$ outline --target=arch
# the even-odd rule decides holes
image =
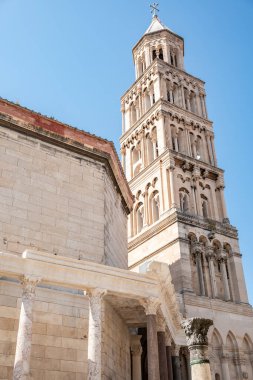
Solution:
[[[246,353],[253,352],[253,344],[251,339],[248,335],[247,332],[244,336],[242,344],[242,347],[243,351],[248,352]]]
[[[214,328],[211,339],[211,344],[213,348],[221,348],[223,344],[223,341],[221,336],[218,330],[216,329],[218,328]]]
[[[191,232],[188,234],[188,238],[190,242],[190,243],[198,241],[197,240],[197,235],[196,237],[195,233]]]
[[[215,380],[220,380],[221,378],[219,374],[217,372],[215,375]]]
[[[205,247],[207,245],[208,241],[206,236],[202,235],[199,237],[199,242],[203,244]]]
[[[153,163],[154,158],[154,154],[153,143],[151,139],[149,132],[146,136],[146,144],[147,158],[147,162],[148,166],[152,161]]]
[[[235,351],[233,350],[238,350],[238,345],[236,339],[234,335],[231,331],[229,331],[226,338],[226,346],[228,350]]]

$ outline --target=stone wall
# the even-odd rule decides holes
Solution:
[[[123,253],[127,252],[127,219],[124,210],[122,210],[122,206],[119,194],[117,194],[115,189],[112,185],[112,183],[109,176],[105,176],[105,244],[105,260],[104,264],[112,266],[116,266],[121,268],[128,269],[128,261],[127,254],[124,255]]]
[[[84,379],[87,373],[87,346],[88,324],[88,299],[82,295],[68,293],[65,291],[37,288],[33,311],[33,328],[31,362],[31,379],[38,380],[57,380],[59,379],[78,380]],[[21,300],[21,285],[7,281],[1,281],[0,288],[0,379],[11,380],[14,361],[18,324],[19,319]]]
[[[131,369],[130,360],[130,341],[128,329],[127,327],[121,318],[109,303],[105,301],[104,305],[103,316],[104,323],[103,328],[102,351],[102,380],[130,380],[131,378],[130,367]]]
[[[86,259],[115,266],[126,268],[127,262],[127,251],[125,231],[126,217],[112,180],[107,172],[105,165],[88,157],[61,148],[51,144],[0,126],[0,205],[1,209],[0,226],[1,237],[0,242],[0,250],[21,254],[25,249],[30,248],[79,259]]]

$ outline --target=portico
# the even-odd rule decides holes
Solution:
[[[138,328],[145,327],[147,331],[147,342],[148,380],[159,380],[176,379],[172,372],[170,347],[167,342],[166,334],[178,347],[186,345],[184,333],[180,325],[182,318],[175,303],[173,310],[170,306],[170,302],[166,301],[168,296],[173,300],[170,294],[175,293],[170,277],[168,265],[154,262],[149,265],[146,272],[141,274],[84,261],[81,263],[76,260],[63,257],[58,257],[40,252],[25,251],[21,258],[4,252],[0,254],[1,264],[0,275],[18,282],[23,287],[23,291],[16,347],[13,380],[21,379],[25,380],[29,379],[33,323],[33,304],[36,297],[36,287],[53,285],[65,289],[83,289],[85,298],[88,297],[89,303],[88,350],[87,357],[88,364],[87,379],[92,380],[98,380],[103,378],[103,362],[104,304],[109,303],[120,316],[128,328],[137,332],[131,335],[131,350],[132,372],[131,379],[136,380],[141,380],[141,354],[142,350]]]

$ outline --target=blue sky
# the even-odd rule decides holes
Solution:
[[[151,20],[149,1],[139,0],[113,0],[90,2],[83,0],[0,0],[1,24],[0,96],[57,119],[114,141],[117,148],[121,130],[120,97],[134,81],[134,72],[131,49],[146,30]],[[252,225],[253,205],[252,199],[253,129],[251,113],[253,106],[253,78],[252,74],[253,62],[253,0],[187,0],[175,1],[161,0],[159,18],[170,28],[185,39],[185,67],[188,72],[206,81],[207,99],[209,118],[214,121],[215,140],[219,166],[225,169],[226,193],[228,213],[232,224],[237,226],[239,230],[240,243],[250,300],[253,304],[253,229]]]

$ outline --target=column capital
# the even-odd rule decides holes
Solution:
[[[186,337],[187,345],[190,346],[208,345],[208,340],[207,335],[209,327],[213,325],[213,321],[209,319],[207,319],[194,317],[182,321],[181,326],[183,327]]]
[[[212,246],[206,246],[205,249],[205,254],[207,259],[210,260],[214,259],[215,257],[214,247]]]
[[[169,329],[166,329],[165,334],[165,342],[166,346],[171,346],[172,342],[172,337],[169,331],[167,330]]]
[[[164,318],[163,315],[162,316],[159,312],[157,315],[157,331],[160,332],[165,332],[166,328],[166,323]]]
[[[158,307],[159,307],[161,302],[160,301],[158,298],[154,297],[148,297],[148,298],[140,300],[141,305],[144,307],[146,315],[156,315],[157,313]]]
[[[180,351],[181,347],[180,345],[176,345],[176,344],[172,346],[172,356],[178,356],[180,355]]]
[[[88,297],[91,298],[96,298],[101,299],[106,295],[107,291],[106,289],[96,288],[87,288],[85,292]]]
[[[142,336],[140,335],[131,335],[131,338],[130,347],[132,355],[141,356],[142,352],[142,348],[141,343],[140,341]]]
[[[23,275],[20,281],[23,291],[23,297],[28,298],[33,298],[35,295],[35,289],[39,282],[41,282],[42,278],[38,276],[32,275]]]

